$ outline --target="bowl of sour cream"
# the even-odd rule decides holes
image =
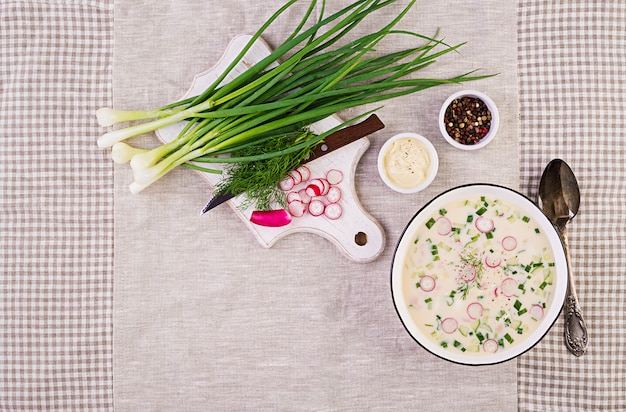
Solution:
[[[430,141],[419,134],[406,132],[396,135],[387,140],[382,147],[378,156],[378,170],[381,178],[388,187],[400,193],[416,193],[423,190],[431,184],[437,174],[439,162],[436,150]]]

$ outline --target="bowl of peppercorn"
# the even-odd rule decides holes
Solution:
[[[464,90],[453,94],[445,101],[440,110],[439,121],[440,130],[444,138],[454,147],[465,150],[476,150],[482,148],[491,142],[496,135],[499,125],[499,113],[493,100],[483,93],[473,90]]]

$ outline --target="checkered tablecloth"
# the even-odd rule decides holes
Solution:
[[[111,71],[113,44],[113,3],[105,1],[4,1],[0,3],[0,411],[60,410],[111,410],[113,403],[112,381],[113,203],[112,167],[106,155],[95,147],[93,142],[100,131],[93,117],[93,110],[111,102]]]
[[[521,154],[520,187],[526,193],[535,199],[542,168],[554,157],[562,158],[570,164],[580,184],[582,196],[580,211],[567,229],[577,290],[589,330],[589,351],[582,358],[575,358],[560,349],[563,344],[563,322],[557,322],[548,336],[535,349],[518,360],[518,394],[520,410],[529,411],[626,411],[626,328],[624,268],[626,261],[623,250],[626,239],[626,152],[624,148],[626,119],[624,114],[626,66],[626,3],[619,1],[592,2],[580,1],[519,1],[518,6],[518,54],[521,119]]]
[[[125,397],[132,388],[137,398],[150,396],[154,381],[161,378],[157,369],[137,387],[115,391],[113,323],[114,317],[114,168],[107,155],[93,144],[101,132],[93,116],[95,109],[113,103],[114,1],[82,0],[0,1],[0,411],[99,411],[128,410]],[[518,0],[517,5],[517,52],[520,119],[520,189],[534,199],[543,166],[555,156],[567,160],[578,177],[583,197],[579,214],[568,227],[578,293],[589,326],[590,344],[588,354],[576,359],[563,349],[563,321],[558,321],[543,341],[516,361],[517,409],[521,411],[626,411],[626,324],[623,246],[626,240],[625,91],[626,51],[626,4],[620,0],[597,2],[578,0],[566,1]],[[467,408],[472,411],[495,396],[487,384]],[[367,288],[379,285],[370,280],[363,284],[348,281],[344,297],[360,286],[365,296],[376,298]],[[366,370],[365,348],[356,348],[365,352],[347,358]],[[376,335],[375,326],[362,338],[385,343],[389,337]],[[211,382],[185,378],[197,385],[198,397]],[[339,395],[330,388],[323,405],[331,405]],[[401,391],[391,393],[385,404],[392,408]],[[216,378],[230,378],[225,367],[214,371]],[[243,385],[255,386],[251,376],[242,376]],[[306,392],[296,381],[282,384]],[[407,399],[419,409],[425,399]],[[147,398],[143,410],[158,409]],[[404,367],[418,369],[407,356]],[[326,370],[326,377],[340,379],[337,373]],[[263,299],[263,289],[255,289],[257,299]],[[355,400],[354,409],[369,409]],[[163,285],[164,299],[173,294]],[[223,397],[240,396],[234,392],[224,392]],[[155,309],[154,318],[167,316]],[[397,349],[408,351],[399,339]],[[311,372],[312,381],[325,385]],[[144,350],[139,340],[136,351]],[[169,381],[176,388],[176,376]],[[134,16],[141,25],[142,15]]]

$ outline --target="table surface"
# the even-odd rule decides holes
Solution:
[[[440,59],[432,74],[478,68],[499,76],[466,85],[488,93],[497,103],[504,120],[496,140],[480,152],[462,152],[444,143],[433,123],[441,102],[460,85],[437,88],[388,103],[378,113],[387,128],[370,136],[371,145],[356,170],[355,180],[360,202],[385,228],[388,245],[376,262],[351,263],[327,240],[311,234],[290,235],[269,249],[262,248],[227,206],[200,218],[197,214],[212,191],[193,170],[177,170],[138,196],[128,193],[131,176],[126,165],[113,165],[108,151],[97,148],[95,141],[103,132],[93,116],[98,107],[142,108],[161,105],[183,94],[195,74],[213,65],[236,34],[253,31],[283,2],[270,0],[251,13],[244,2],[160,2],[55,0],[1,3],[0,12],[0,410],[182,410],[237,409],[269,410],[440,409],[535,411],[617,411],[626,410],[625,312],[621,304],[626,294],[620,275],[626,259],[620,252],[625,240],[624,89],[626,3],[615,0],[603,2],[468,2],[447,7],[417,4],[405,20],[406,28],[430,32],[440,27],[447,42],[469,41],[458,57]],[[557,156],[569,162],[582,188],[581,211],[567,229],[578,293],[589,326],[590,350],[576,359],[564,348],[562,317],[537,346],[514,361],[487,367],[466,367],[443,361],[425,352],[404,331],[390,300],[388,272],[394,245],[408,219],[430,198],[450,187],[479,180],[508,185],[534,199],[543,167]],[[405,130],[420,132],[433,140],[441,159],[441,170],[432,186],[419,195],[400,195],[387,190],[376,174],[375,156],[387,137]],[[307,5],[299,4],[264,37],[275,45]],[[154,135],[135,140],[142,144],[155,144]],[[350,2],[342,0],[327,6],[332,10]]]

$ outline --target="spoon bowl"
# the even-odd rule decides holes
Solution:
[[[576,177],[567,163],[560,159],[553,159],[546,167],[543,173],[539,189],[539,205],[548,216],[557,226],[564,225],[575,217],[578,212],[580,204],[580,192],[578,183]]]
[[[580,190],[575,175],[567,163],[560,159],[553,159],[546,167],[542,175],[539,188],[538,205],[558,229],[565,250],[568,269],[568,291],[565,302],[565,343],[569,350],[576,356],[581,356],[586,352],[588,344],[587,328],[580,307],[574,285],[570,253],[565,228],[567,223],[573,219],[579,211],[580,203]]]

